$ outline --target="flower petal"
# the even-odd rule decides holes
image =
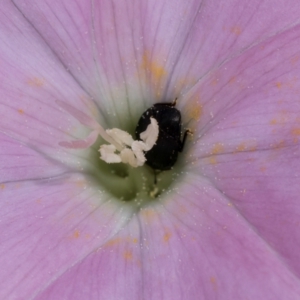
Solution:
[[[231,0],[221,4],[217,0],[206,2],[197,0],[189,1],[175,0],[153,1],[127,1],[115,3],[109,0],[99,1],[77,0],[72,2],[57,0],[37,1],[15,0],[14,3],[73,76],[88,93],[93,98],[100,104],[103,114],[109,113],[113,124],[117,122],[119,113],[128,116],[127,122],[143,111],[142,105],[149,107],[152,102],[173,100],[176,95],[184,93],[209,72],[254,44],[280,32],[298,22],[300,10],[297,0],[279,0],[275,3],[271,0],[257,0],[245,3],[238,0]]]
[[[1,159],[0,172],[0,186],[4,187],[6,182],[17,181],[32,179],[38,179],[56,176],[63,173],[68,172],[66,168],[57,162],[46,157],[41,154],[33,149],[31,149],[19,142],[1,133],[0,134],[0,155]]]
[[[191,172],[200,172],[211,180],[219,190],[223,192],[244,217],[255,229],[265,241],[271,245],[295,274],[300,275],[300,254],[297,250],[300,245],[300,232],[298,226],[300,210],[299,203],[300,187],[299,183],[300,171],[299,137],[300,133],[300,112],[299,99],[300,85],[299,60],[300,24],[250,49],[243,54],[230,61],[217,71],[213,72],[198,88],[201,90],[203,117],[199,122],[196,146],[190,151],[191,157],[190,162],[195,162],[190,167]]]
[[[71,2],[64,0],[26,1],[18,0],[14,3],[55,55],[81,87],[85,90],[90,97],[99,104],[102,116],[106,120],[108,128],[115,127],[122,128],[127,123],[138,116],[144,108],[143,103],[146,97],[145,92],[145,83],[140,83],[139,72],[139,66],[141,62],[140,54],[143,42],[140,38],[142,36],[140,20],[134,20],[137,8],[134,2],[120,2],[116,5],[110,1],[75,0]],[[132,21],[136,22],[133,32]]]
[[[0,81],[1,96],[0,101],[0,131],[25,145],[42,153],[65,163],[71,162],[75,166],[79,161],[84,164],[88,163],[84,160],[79,158],[81,154],[74,153],[59,146],[59,142],[77,137],[80,139],[86,136],[89,130],[80,124],[73,118],[60,108],[56,101],[74,103],[79,110],[84,111],[88,114],[93,114],[92,110],[86,103],[91,101],[88,95],[78,84],[75,78],[70,74],[45,42],[32,26],[10,2],[5,0],[1,3],[0,14],[0,38],[2,42],[0,50],[0,60],[1,64]]]
[[[152,57],[164,57],[166,61],[164,68],[168,70],[170,77],[163,95],[168,98],[176,93],[184,94],[201,79],[210,72],[247,49],[287,29],[299,24],[300,6],[297,0],[258,0],[250,1],[230,0],[223,2],[217,0],[205,1],[179,1],[164,1],[159,7],[154,0],[153,5],[158,7],[153,9],[153,16],[155,12],[159,21],[158,25],[153,27],[156,33],[146,40],[146,47],[152,45],[151,50]],[[163,10],[162,14],[157,13],[159,9]]]
[[[190,175],[186,176],[184,184],[174,191],[162,205],[156,205],[142,210],[139,216],[131,221],[120,233],[91,255],[70,269],[48,287],[37,299],[100,299],[196,299],[217,299],[221,300],[240,299],[247,295],[249,299],[265,300],[284,299],[297,299],[300,292],[299,281],[295,276],[263,239],[251,228],[247,222],[229,203],[226,197],[198,175]]]
[[[0,233],[0,253],[1,257],[0,280],[0,299],[28,299],[32,298],[72,266],[76,264],[111,238],[127,223],[133,212],[131,208],[117,204],[106,194],[86,178],[81,175],[71,174],[57,177],[46,180],[24,181],[0,185]]]

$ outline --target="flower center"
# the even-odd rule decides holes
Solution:
[[[97,185],[103,188],[100,192],[107,192],[112,195],[117,199],[123,201],[130,201],[138,207],[157,198],[170,187],[178,175],[179,166],[173,166],[177,159],[177,154],[182,150],[186,134],[182,143],[180,139],[181,133],[181,116],[179,111],[174,108],[175,104],[166,104],[162,103],[154,105],[143,114],[137,126],[136,133],[139,139],[135,141],[129,133],[121,129],[116,128],[110,129],[105,129],[92,117],[63,102],[57,101],[59,106],[75,118],[83,125],[91,129],[89,135],[84,139],[72,141],[61,141],[59,145],[66,148],[79,149],[85,149],[89,148],[95,151],[89,151],[91,155],[89,159],[93,167],[90,172]],[[108,144],[103,144],[104,139]],[[152,167],[143,164],[146,163]]]
[[[100,157],[96,155],[91,157],[91,159],[95,164],[95,169],[93,173],[96,183],[100,183],[103,189],[102,191],[106,191],[121,201],[134,202],[137,206],[141,206],[158,198],[166,191],[167,191],[178,176],[179,172],[177,167],[171,170],[158,173],[154,171],[151,167],[145,165],[141,167],[135,168],[123,163],[117,164],[108,164],[98,158]]]

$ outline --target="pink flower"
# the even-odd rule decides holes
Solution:
[[[2,0],[0,8],[0,183],[0,249],[1,257],[0,280],[0,299],[118,299],[199,299],[212,300],[253,299],[257,300],[300,299],[300,230],[300,154],[299,149],[300,127],[300,6],[297,0],[234,0],[220,1],[150,0],[128,1],[96,0]],[[178,96],[177,108],[182,112],[183,127],[190,127],[194,132],[174,168],[159,175],[159,196],[153,200],[150,196],[153,179],[152,170],[146,167],[134,168],[119,164],[113,166],[100,161],[98,149],[103,140],[87,149],[77,150],[60,147],[61,142],[85,138],[92,131],[57,105],[57,100],[70,105],[96,120],[105,128],[119,128],[133,134],[138,120],[142,113],[154,103],[172,101]]]

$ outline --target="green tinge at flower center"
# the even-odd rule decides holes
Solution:
[[[93,152],[93,155],[91,155],[90,160],[94,167],[92,174],[96,184],[99,185],[100,190],[109,194],[117,201],[126,202],[131,202],[138,206],[142,206],[150,202],[155,201],[161,197],[166,191],[170,190],[171,186],[176,182],[176,179],[180,173],[180,164],[174,166],[173,170],[164,171],[160,173],[156,172],[156,184],[155,181],[155,172],[153,169],[146,165],[136,168],[130,166],[122,163],[114,164],[109,164],[99,159],[99,152]]]
[[[156,119],[150,120],[152,125],[147,125],[146,131],[140,132],[140,136],[145,133],[145,140],[136,142],[131,138],[132,134],[135,130],[136,125],[130,120],[119,129],[115,128],[109,131],[102,127],[97,120],[74,107],[63,102],[57,101],[59,106],[75,118],[83,125],[91,129],[90,134],[84,139],[68,142],[59,142],[60,145],[67,148],[80,149],[86,149],[86,159],[90,162],[90,167],[84,170],[87,175],[91,175],[96,184],[99,188],[99,192],[108,194],[108,198],[118,201],[133,203],[139,207],[158,198],[171,187],[183,168],[182,164],[172,160],[172,164],[176,163],[171,170],[160,172],[156,171],[144,164],[145,160],[144,153],[152,148],[157,139],[158,133],[158,125]],[[129,146],[136,157],[142,156],[144,160],[138,160],[143,164],[135,163],[124,164],[129,160],[127,155],[123,164],[123,159],[116,159],[114,154],[109,151],[110,149],[105,148],[104,154],[100,151],[105,157],[100,158],[100,154],[98,150],[104,147],[107,143],[111,143],[121,152]],[[176,110],[178,116],[175,121],[171,117],[171,122],[180,122],[180,113],[174,108],[175,104],[172,104],[170,110]],[[155,112],[165,111],[165,106],[155,108]],[[144,148],[138,148],[139,143],[143,143]],[[176,137],[180,139],[180,133],[176,133]],[[147,130],[152,126],[155,130]],[[133,151],[138,150],[143,152],[137,153]],[[168,124],[166,130],[169,128],[170,124]],[[151,163],[156,156],[153,156]],[[115,135],[110,136],[110,132]],[[148,142],[148,137],[152,142]],[[179,140],[176,145],[180,144]],[[132,144],[136,145],[135,149]],[[172,153],[176,151],[177,147]]]

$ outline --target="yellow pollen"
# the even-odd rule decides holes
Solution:
[[[240,27],[239,26],[235,26],[231,28],[231,32],[237,35],[240,35],[242,31]]]
[[[161,80],[167,75],[167,71],[164,68],[159,62],[149,58],[149,54],[146,52],[143,57],[142,65],[141,66],[143,70],[146,70],[146,72],[150,72],[151,74],[157,82]]]
[[[292,133],[291,131],[292,135],[294,135],[299,136],[300,134],[300,128],[296,128],[292,129]]]
[[[80,235],[80,231],[79,230],[75,230],[73,234],[73,237],[77,239],[77,237],[78,239]]]
[[[209,158],[209,163],[214,165],[217,164],[217,161],[215,156]]]
[[[236,77],[234,76],[230,78],[229,83],[232,84],[236,82]]]
[[[224,149],[224,146],[220,143],[216,143],[218,144],[215,144],[212,150],[211,154],[217,154],[221,153]]]
[[[169,241],[171,237],[171,233],[170,232],[166,232],[163,237],[164,242],[168,242]]]
[[[123,256],[125,259],[126,260],[132,260],[133,256],[131,251],[125,251],[123,255]]]
[[[211,284],[213,285],[213,289],[216,290],[217,288],[217,281],[215,277],[211,277],[210,280]]]
[[[237,148],[237,152],[241,152],[246,150],[246,145],[243,143],[242,143],[238,145]]]
[[[113,239],[107,242],[104,246],[106,247],[110,247],[115,246],[121,243],[122,241],[122,239],[120,238],[115,238],[117,239]]]
[[[266,171],[266,167],[265,166],[261,166],[263,167],[260,167],[260,171],[264,173]]]
[[[41,87],[44,85],[44,79],[39,78],[35,77],[32,78],[27,81],[27,82],[30,86]]]
[[[188,118],[189,118],[193,119],[197,121],[201,118],[203,111],[202,105],[197,102],[191,101],[189,105],[188,104],[187,113]]]

